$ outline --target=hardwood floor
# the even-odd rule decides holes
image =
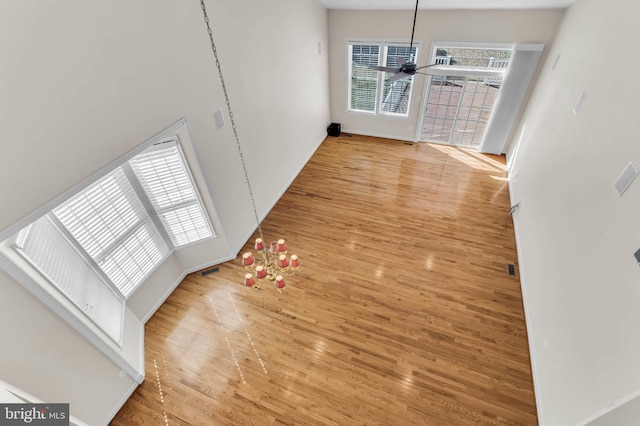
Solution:
[[[303,264],[282,295],[269,286],[259,291],[246,290],[241,283],[244,272],[238,261],[220,265],[219,272],[203,276],[199,273],[189,275],[146,325],[146,379],[111,423],[115,425],[449,425],[485,424],[536,425],[537,419],[519,279],[507,274],[507,264],[517,262],[503,158],[447,146],[415,144],[345,134],[326,140],[263,223],[266,239],[287,238],[291,252],[299,255]]]

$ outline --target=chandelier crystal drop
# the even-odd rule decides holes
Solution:
[[[297,255],[287,256],[287,246],[284,239],[280,239],[276,242],[271,242],[269,248],[266,247],[258,214],[251,184],[239,138],[236,124],[217,51],[204,0],[200,0],[201,5],[212,51],[214,57],[226,104],[237,149],[239,155],[252,205],[257,227],[260,237],[255,240],[254,249],[260,254],[261,260],[257,260],[251,252],[244,253],[242,257],[242,265],[253,273],[246,272],[244,279],[244,285],[255,290],[260,289],[261,284],[266,280],[273,282],[276,289],[282,293],[286,285],[285,276],[293,275],[300,266],[300,260]]]

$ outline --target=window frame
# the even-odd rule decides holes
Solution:
[[[379,46],[377,66],[387,66],[388,52],[390,47],[397,47],[410,48],[410,41],[402,39],[351,39],[347,38],[345,47],[346,57],[345,61],[346,65],[346,83],[345,104],[347,113],[376,117],[393,119],[406,120],[410,119],[411,107],[415,91],[415,75],[409,79],[411,84],[406,113],[401,113],[385,112],[383,106],[385,99],[384,93],[385,87],[385,83],[388,73],[382,72],[377,72],[376,79],[375,98],[373,111],[351,108],[352,102],[353,46],[357,45],[364,46]],[[418,64],[422,49],[422,42],[414,40],[415,56],[414,62]]]
[[[88,185],[71,197],[50,211],[46,216],[50,217],[60,232],[64,233],[69,241],[74,245],[76,249],[94,269],[96,273],[100,274],[105,282],[126,301],[133,293],[157,268],[172,252],[175,248],[168,244],[163,229],[158,227],[153,218],[153,212],[148,208],[145,196],[136,189],[136,183],[126,171],[128,160],[119,165],[117,165],[106,175],[97,181]],[[117,173],[121,174],[125,184],[131,185],[131,190],[129,194],[122,194],[135,203],[141,204],[138,212],[141,216],[136,215],[136,221],[105,247],[93,255],[83,245],[55,211],[64,208],[73,199],[81,195],[108,177]],[[163,245],[158,244],[154,246],[158,251],[159,256],[155,262],[139,276],[134,284],[118,283],[108,272],[107,262],[119,252],[141,231],[150,227],[151,232],[157,232]],[[114,263],[121,270],[122,264]]]
[[[153,212],[152,218],[156,223],[157,227],[164,230],[165,241],[173,247],[173,250],[180,249],[199,243],[205,239],[216,237],[215,231],[199,190],[190,166],[178,138],[174,137],[158,142],[127,161],[126,172],[135,175],[136,189],[141,191],[145,198],[143,202],[147,208]],[[140,155],[153,151],[158,151],[169,148],[172,146],[175,147],[178,156],[184,169],[185,176],[191,184],[193,192],[193,199],[173,204],[169,206],[156,206],[149,194],[145,186],[132,163]],[[162,219],[162,215],[169,212],[173,212],[183,207],[197,205],[201,211],[202,217],[206,226],[210,232],[209,236],[202,239],[181,243],[175,240]]]
[[[52,211],[87,189],[120,167],[126,170],[131,159],[157,145],[169,142],[175,143],[179,150],[200,207],[211,235],[198,241],[176,247],[172,243],[168,235],[162,239],[168,243],[169,251],[144,276],[137,284],[138,289],[154,273],[173,252],[193,244],[199,244],[218,237],[212,222],[215,215],[215,209],[202,175],[203,171],[196,152],[186,117],[182,118],[161,132],[66,191],[17,222],[0,232],[0,266],[33,294],[72,326],[133,377],[139,376],[139,372],[119,353],[125,342],[124,332],[126,319],[122,318],[121,325],[123,332],[115,339],[72,299],[68,296],[28,259],[14,249],[15,238],[21,230],[45,216],[54,217]],[[136,193],[142,190],[137,179],[132,180],[127,176]],[[68,240],[69,234],[64,227],[56,226],[57,230]],[[153,210],[150,201],[143,198],[140,202]],[[157,227],[159,219],[152,214],[152,224]],[[81,258],[88,263],[94,262],[90,256],[86,255]],[[136,293],[134,288],[123,301],[126,310],[126,299]],[[102,279],[105,275],[100,268],[94,269]],[[113,292],[115,288],[106,282],[108,289]],[[203,201],[206,193],[208,202]],[[185,148],[190,155],[185,155]],[[165,232],[158,229],[161,235]]]

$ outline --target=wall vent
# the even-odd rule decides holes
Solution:
[[[615,186],[620,196],[624,195],[623,194],[633,181],[638,174],[638,170],[632,162],[629,163],[620,175],[615,182]]]
[[[638,249],[634,254],[634,256],[639,265],[640,265],[640,249]]]

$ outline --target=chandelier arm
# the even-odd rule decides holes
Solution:
[[[257,210],[254,196],[247,169],[237,130],[233,112],[231,106],[220,62],[218,57],[217,50],[213,37],[212,31],[204,0],[200,0],[201,6],[203,13],[211,46],[219,76],[232,128],[239,156],[241,161],[248,190],[252,204],[253,211],[260,237],[264,241],[263,234]]]

